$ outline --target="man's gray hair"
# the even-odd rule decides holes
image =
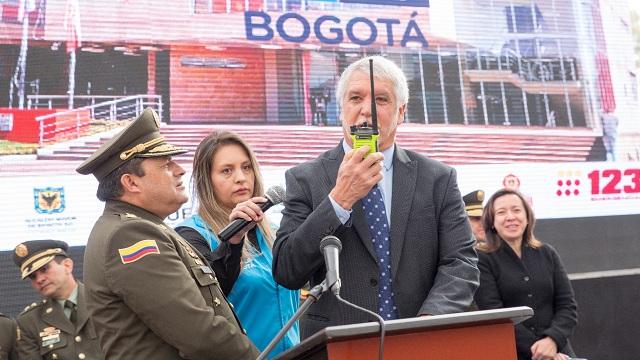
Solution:
[[[380,56],[370,56],[358,60],[347,67],[342,74],[337,85],[336,96],[338,105],[342,108],[342,103],[346,88],[351,76],[355,72],[362,72],[369,75],[369,59],[373,59],[374,67],[374,78],[383,80],[390,81],[394,84],[394,91],[397,102],[400,106],[408,103],[409,97],[409,91],[406,77],[402,70],[392,61]]]

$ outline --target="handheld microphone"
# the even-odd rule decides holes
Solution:
[[[328,289],[329,287],[335,295],[339,295],[341,283],[339,276],[339,254],[342,248],[340,240],[334,236],[330,235],[323,238],[320,243],[320,249],[324,256],[326,269],[326,283]]]
[[[260,205],[260,209],[264,212],[274,205],[282,203],[284,199],[285,195],[285,191],[283,187],[277,185],[268,189],[264,197],[268,200]],[[244,219],[236,219],[220,231],[218,238],[221,242],[225,242],[238,233],[242,229],[246,226],[252,222]]]

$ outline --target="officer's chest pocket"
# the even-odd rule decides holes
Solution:
[[[40,338],[40,353],[43,359],[60,359],[64,358],[57,352],[67,346],[67,337],[60,334],[55,334],[51,335],[44,336]]]
[[[200,287],[205,287],[218,284],[217,278],[216,278],[214,273],[210,267],[202,265],[203,266],[191,266],[191,271],[196,281]]]
[[[89,321],[85,326],[86,326],[85,331],[86,336],[90,339],[95,340],[93,339],[97,339],[97,334],[92,322]]]
[[[218,281],[213,271],[207,266],[201,265],[203,266],[191,266],[190,269],[195,280],[198,285],[206,303],[211,306],[215,309],[216,305],[220,303],[220,296],[221,292]]]

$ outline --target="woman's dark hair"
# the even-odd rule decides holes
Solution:
[[[522,202],[525,211],[528,224],[525,229],[523,235],[523,244],[534,248],[538,248],[542,246],[541,242],[535,238],[533,231],[535,226],[535,217],[533,210],[525,197],[520,192],[513,190],[504,188],[494,193],[489,199],[486,204],[483,211],[482,222],[486,237],[485,242],[477,245],[477,249],[486,252],[493,252],[500,248],[504,241],[499,235],[494,227],[495,215],[495,209],[494,204],[497,199],[503,196],[512,195],[519,197]]]

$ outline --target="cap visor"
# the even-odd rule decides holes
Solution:
[[[45,256],[35,261],[30,265],[26,268],[22,270],[21,275],[22,273],[22,278],[23,280],[28,277],[28,276],[42,267],[54,259],[55,255],[48,255],[50,256]]]
[[[177,147],[173,145],[165,143],[158,146],[144,153],[135,155],[136,157],[147,158],[164,156],[175,155],[183,154],[189,151],[186,149]]]
[[[481,217],[482,215],[482,210],[480,209],[477,209],[473,210],[467,210],[467,215],[473,217]]]

